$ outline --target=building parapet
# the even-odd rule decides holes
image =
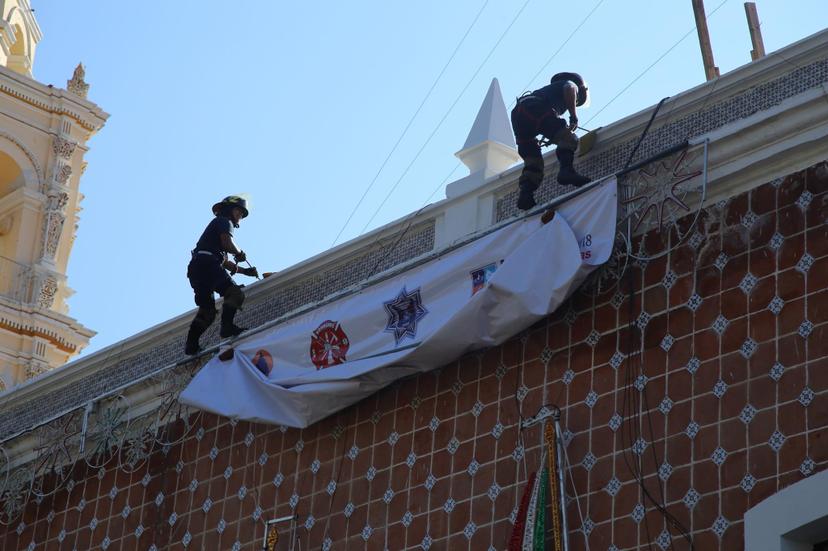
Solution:
[[[709,202],[765,182],[768,177],[790,173],[823,160],[825,153],[818,145],[828,134],[828,31],[824,31],[664,102],[635,159],[640,160],[689,139],[709,141]],[[519,165],[495,175],[467,193],[445,199],[302,262],[248,287],[248,305],[240,321],[258,327],[294,310],[322,300],[388,270],[406,265],[451,245],[472,233],[515,215],[515,183],[520,169]],[[150,411],[166,394],[162,392],[165,370],[173,374],[182,369],[183,337],[193,312],[188,312],[51,372],[0,395],[0,440],[15,463],[33,457],[34,429],[69,412],[82,410],[103,396],[118,396],[126,392],[136,412]],[[655,108],[648,108],[601,129],[594,149],[580,159],[579,171],[597,178],[622,170]],[[551,171],[538,193],[539,202],[547,203],[567,190],[553,183],[556,171]],[[458,206],[474,198],[473,223],[451,227],[450,217],[458,212]],[[216,341],[215,328],[204,337]],[[765,180],[758,182],[759,169]]]

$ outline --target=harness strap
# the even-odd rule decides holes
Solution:
[[[539,116],[537,116],[531,112],[523,103],[527,100],[532,101],[543,101],[543,99],[538,96],[531,95],[531,93],[528,93],[516,99],[516,107],[521,115],[525,116],[534,122],[539,126],[541,121],[550,116],[557,118],[559,115],[557,111],[551,106],[547,106],[545,111]]]

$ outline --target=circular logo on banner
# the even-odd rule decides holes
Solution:
[[[263,349],[259,349],[251,360],[255,367],[266,376],[271,372],[273,365],[273,360],[271,354],[267,351]]]
[[[310,358],[313,363],[318,369],[322,369],[345,362],[347,353],[349,348],[349,340],[341,326],[338,322],[327,320],[320,325],[311,335],[310,352]]]

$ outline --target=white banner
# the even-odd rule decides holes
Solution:
[[[183,403],[229,417],[303,428],[373,393],[400,378],[446,365],[469,351],[497,345],[553,312],[577,287],[590,272],[608,259],[612,251],[616,221],[616,182],[614,178],[558,207],[553,221],[542,225],[539,215],[513,223],[399,275],[236,342],[234,358],[222,362],[217,355],[205,365],[179,397]]]

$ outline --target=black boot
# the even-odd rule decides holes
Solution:
[[[224,307],[223,307],[221,316],[220,337],[225,338],[234,337],[242,333],[248,329],[234,325],[234,319],[237,309],[230,307],[225,303]]]
[[[190,326],[187,337],[185,347],[185,354],[190,355],[198,354],[201,350],[199,342],[200,336],[204,333],[214,320],[216,315],[215,307],[201,306],[198,311]]]
[[[248,329],[237,326],[231,322],[228,324],[222,323],[220,330],[220,337],[225,338],[234,337],[242,333]]]
[[[517,202],[517,208],[524,211],[532,209],[536,204],[534,193],[539,187],[543,178],[544,165],[543,158],[539,156],[527,156],[524,160],[524,166],[519,179],[519,194]]]
[[[191,327],[188,333],[185,346],[185,354],[190,356],[198,354],[201,350],[199,339],[201,332],[194,331],[193,327]]]
[[[533,208],[537,204],[534,197],[534,192],[527,187],[520,187],[519,192],[517,203],[518,209],[525,211]]]
[[[590,178],[581,175],[576,172],[573,166],[575,151],[558,147],[556,150],[556,155],[559,161],[559,170],[557,178],[558,183],[562,185],[568,185],[576,187],[580,187],[590,182]]]

